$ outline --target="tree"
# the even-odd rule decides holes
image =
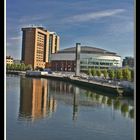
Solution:
[[[21,65],[21,71],[24,71],[25,69],[25,64],[23,62]]]
[[[91,76],[92,74],[91,73],[91,69],[88,69],[88,75]]]
[[[96,76],[97,74],[96,73],[96,69],[94,68],[90,70],[92,71],[91,72],[92,76]]]
[[[24,69],[28,70],[32,70],[32,65],[30,64],[25,66],[27,67]]]
[[[8,64],[6,66],[6,70],[10,70],[11,66],[12,65]]]
[[[99,68],[96,72],[98,77],[99,76],[100,78],[101,74],[101,70]]]
[[[19,71],[24,70],[22,71],[27,70],[32,70],[32,65],[28,64],[30,65],[26,65],[23,63],[21,64],[7,64],[6,66],[6,70],[21,70]]]
[[[122,73],[122,69],[118,69],[116,73],[116,77],[117,79],[122,80],[123,76]]]
[[[122,70],[123,79],[126,80],[131,80],[131,72],[128,68],[127,66],[126,68]]]
[[[106,80],[108,73],[106,69],[104,69],[102,73],[103,73]]]
[[[15,64],[15,70],[19,70],[19,64]]]
[[[12,63],[10,69],[13,70],[15,70],[15,65],[13,64]]]
[[[109,74],[110,79],[114,79],[115,74],[113,69],[112,69],[108,71],[108,76]]]

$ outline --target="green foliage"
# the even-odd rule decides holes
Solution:
[[[108,76],[109,74],[110,79],[114,79],[115,75],[114,70],[112,69],[108,71]]]
[[[131,80],[131,72],[128,68],[127,66],[126,68],[122,70],[123,79],[126,80]]]
[[[91,76],[92,75],[91,70],[92,69],[88,69],[88,75]]]
[[[135,70],[131,69],[131,80],[134,81],[134,71]]]
[[[7,64],[6,66],[6,70],[10,70],[11,67],[10,64]]]
[[[96,72],[98,77],[99,76],[100,78],[101,74],[101,70],[99,68]]]
[[[22,63],[23,64],[7,64],[6,66],[6,70],[15,70],[20,71],[31,70],[32,68],[32,66],[30,65],[26,65]]]
[[[30,64],[26,66],[26,70],[32,70],[32,65]]]
[[[122,69],[118,69],[116,72],[116,78],[120,80],[122,80],[123,76],[122,71]]]
[[[101,72],[105,75],[104,76],[106,80],[108,73],[106,69],[105,69]]]
[[[91,72],[92,76],[96,76],[97,74],[96,73],[96,69],[94,68],[90,70],[92,71]]]

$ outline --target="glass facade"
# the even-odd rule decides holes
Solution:
[[[118,67],[119,63],[119,60],[112,60],[104,59],[90,58],[83,58],[83,60],[82,58],[80,62],[81,70],[88,70],[90,68],[107,68],[114,67]]]

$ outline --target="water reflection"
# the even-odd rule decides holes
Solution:
[[[48,83],[47,80],[43,80],[43,81],[39,79],[29,79],[21,78],[20,85],[20,104],[19,113],[19,117],[25,118],[33,121],[33,120],[48,116],[53,112],[56,110],[57,104],[57,103],[53,96],[50,95],[48,91],[49,91]]]
[[[129,114],[130,118],[134,118],[134,109],[131,109],[129,112]]]
[[[128,104],[124,103],[123,105],[122,103],[121,110],[121,111],[124,116],[127,116],[127,114],[129,111],[129,109]]]
[[[78,87],[76,87],[75,90],[73,100],[73,120],[76,120],[77,119],[78,111],[79,99],[78,101],[79,97],[79,92],[80,92]]]
[[[31,119],[32,121],[45,117],[51,117],[52,113],[56,111],[58,104],[59,104],[57,100],[62,101],[66,104],[74,105],[73,106],[72,119],[75,120],[78,118],[79,108],[79,106],[83,106],[100,107],[104,105],[105,106],[111,107],[114,111],[117,110],[121,111],[122,115],[125,117],[130,117],[132,120],[134,117],[133,101],[121,98],[114,98],[98,94],[96,92],[90,91],[85,90],[74,86],[68,83],[66,83],[58,81],[38,79],[26,78],[21,78],[20,85],[20,102],[19,115],[19,119],[23,118],[30,121]]]
[[[114,110],[120,110],[123,116],[126,117],[130,117],[132,120],[134,117],[134,110],[133,101],[129,99],[122,98],[118,99],[120,98],[113,98],[97,94],[93,92],[89,91],[90,92],[85,92],[86,97],[93,99],[94,96],[94,101],[95,101],[103,105],[108,105],[109,107],[113,107]],[[92,93],[92,97],[91,95]]]
[[[118,99],[114,101],[114,108],[115,110],[119,110],[121,108],[121,104],[120,99],[119,101]]]

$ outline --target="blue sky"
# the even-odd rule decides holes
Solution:
[[[102,48],[111,51],[115,52],[123,58],[126,56],[133,56],[134,52],[134,0],[6,0],[6,55],[10,55],[16,59],[21,59],[22,35],[21,28],[33,24],[37,25],[41,25],[45,27],[50,31],[55,31],[60,37],[60,49],[71,47],[75,46],[76,41],[81,43],[81,45],[85,45]]]

